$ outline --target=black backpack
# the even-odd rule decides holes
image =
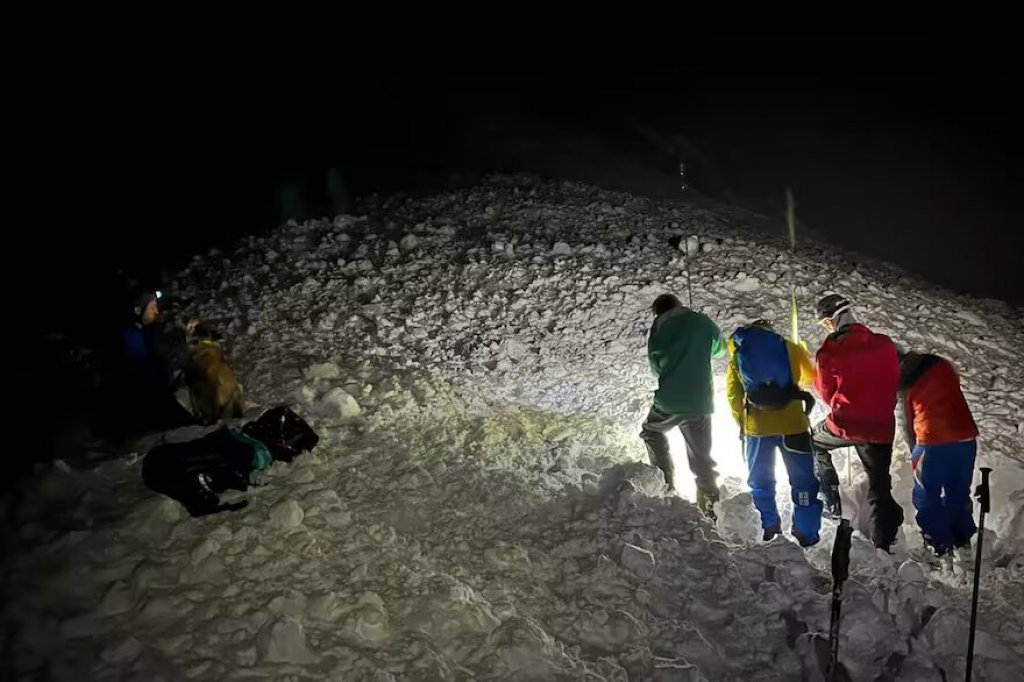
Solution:
[[[143,460],[142,469],[143,480],[149,488],[181,502],[193,517],[245,508],[247,502],[220,503],[218,494],[229,489],[244,491],[248,490],[249,476],[254,467],[254,445],[240,438],[227,428],[222,428],[200,438],[184,442],[162,444],[152,449]],[[290,462],[299,454],[311,450],[320,438],[303,419],[286,407],[277,407],[269,410],[255,420],[243,426],[242,434],[263,444],[275,460]]]
[[[269,410],[255,420],[243,426],[242,431],[245,435],[260,441],[268,448],[275,460],[290,462],[299,454],[311,450],[319,442],[319,437],[304,420],[287,407],[280,406]]]

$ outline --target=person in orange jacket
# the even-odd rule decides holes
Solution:
[[[911,452],[914,486],[912,500],[917,513],[916,519],[927,545],[940,557],[955,553],[958,561],[970,563],[970,540],[976,532],[970,491],[976,458],[978,429],[961,390],[958,374],[949,361],[936,355],[907,352],[900,355],[901,377],[897,417]]]

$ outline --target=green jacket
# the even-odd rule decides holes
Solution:
[[[713,413],[713,386],[711,359],[721,357],[726,353],[726,345],[716,324],[704,314],[683,307],[667,311],[653,322],[648,341],[648,356],[651,369],[659,381],[659,387],[655,395],[654,406],[663,413],[685,416],[699,416]]]

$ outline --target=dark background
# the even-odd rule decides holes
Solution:
[[[139,65],[123,54],[83,55],[41,75],[24,75],[17,110],[25,116],[12,141],[24,153],[19,175],[29,184],[15,201],[25,211],[7,232],[21,247],[8,250],[9,271],[16,260],[36,275],[18,297],[18,317],[39,331],[82,329],[107,304],[118,267],[155,279],[163,268],[172,272],[193,254],[269,228],[289,216],[318,216],[351,207],[351,201],[326,189],[330,175],[348,196],[438,188],[493,170],[536,172],[659,197],[680,198],[678,166],[685,161],[690,195],[717,198],[781,219],[785,186],[795,190],[801,223],[838,245],[886,258],[954,290],[1021,303],[1024,295],[1015,270],[1022,215],[1017,195],[1022,185],[1014,61],[999,41],[966,49],[943,38],[920,36],[789,36],[688,39],[686,49],[657,64],[614,66],[578,58],[580,66],[420,67],[408,60],[399,68],[348,65],[344,70],[288,60],[203,59],[174,54]]]

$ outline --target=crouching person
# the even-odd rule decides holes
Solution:
[[[963,569],[968,571],[971,564],[970,540],[976,532],[970,491],[977,451],[977,427],[962,392],[956,371],[950,362],[936,355],[909,352],[900,355],[901,379],[897,417],[911,451],[914,484],[913,497],[917,523],[921,530],[927,546],[938,556],[953,561]]]

